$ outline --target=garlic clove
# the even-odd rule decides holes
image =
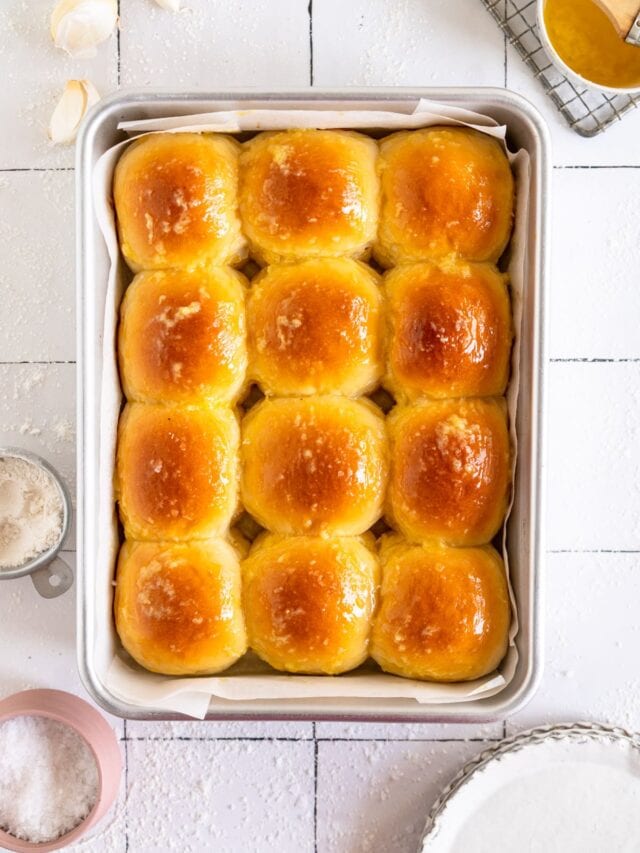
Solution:
[[[89,80],[69,80],[66,84],[61,97],[52,114],[49,125],[48,134],[51,141],[57,144],[70,143],[74,141],[81,122],[88,109],[100,100],[100,95]]]
[[[181,4],[182,0],[155,0],[158,6],[162,8],[170,11],[177,12],[181,11]]]
[[[63,49],[70,55],[77,58],[90,58],[96,55],[96,46],[107,39],[112,33],[117,21],[117,0],[59,0],[52,13],[51,20],[51,34],[56,47]]]

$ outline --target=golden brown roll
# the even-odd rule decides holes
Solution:
[[[252,283],[248,306],[248,325],[251,375],[260,385],[265,394],[278,396],[336,393],[351,396],[363,394],[375,387],[383,371],[381,329],[382,299],[378,276],[363,263],[346,259],[311,259],[297,264],[267,267]]]
[[[337,397],[313,397],[265,400],[251,410],[243,421],[241,493],[244,506],[263,526],[276,533],[291,534],[357,535],[366,531],[381,516],[388,471],[388,456],[384,420],[379,409],[367,401],[358,401]]]
[[[247,362],[244,296],[245,277],[229,267],[140,272],[126,291],[121,306],[121,321],[119,331],[119,361],[122,382],[127,399],[143,402],[172,402],[195,403],[208,399],[214,402],[228,402],[236,399],[245,381]]]
[[[199,542],[179,543],[126,541],[121,548],[117,570],[114,609],[117,630],[124,647],[137,662],[148,670],[169,675],[192,675],[216,673],[229,667],[246,652],[247,642],[241,603],[240,565],[235,550],[226,542],[219,539]]]
[[[488,399],[463,399],[418,403],[413,406],[397,407],[388,418],[391,453],[391,474],[389,492],[390,522],[412,542],[439,537],[451,545],[476,545],[489,542],[500,528],[506,512],[510,478],[510,446],[504,400]]]
[[[380,610],[374,620],[370,654],[386,672],[409,678],[446,682],[474,680],[492,672],[499,665],[507,650],[510,619],[510,606],[503,561],[493,547],[450,548],[440,543],[411,546],[395,535],[381,547],[382,581]]]
[[[252,256],[262,264],[325,256],[333,257],[342,256],[361,257],[368,251],[376,233],[379,201],[379,180],[376,172],[377,144],[371,139],[356,132],[306,129],[260,134],[244,145],[240,161],[240,209],[244,231],[249,240]]]
[[[497,261],[506,247],[511,233],[514,201],[514,181],[508,160],[500,142],[483,133],[465,128],[435,127],[421,130],[400,132],[387,137],[381,144],[380,164],[382,192],[380,224],[373,255],[384,266],[439,258],[455,254],[472,261]]]
[[[441,398],[471,396],[497,396],[503,394],[507,385],[512,337],[510,304],[506,277],[491,265],[451,262],[438,265],[426,262],[398,267],[387,273],[384,278],[390,330],[386,384],[397,400],[406,401],[422,397]]]
[[[379,570],[376,556],[360,537],[331,539],[266,535],[257,540],[243,566],[243,603],[250,645],[258,655],[276,669],[313,674],[338,674],[359,666],[367,657],[372,615],[375,609],[379,582]]]
[[[149,405],[134,403],[127,405],[120,419],[116,471],[116,487],[121,517],[127,538],[142,540],[169,540],[202,539],[224,534],[236,510],[237,500],[239,428],[235,414],[226,408]]]
[[[114,175],[113,189],[121,250],[133,271],[174,267],[190,268],[205,263],[218,265],[237,262],[246,256],[245,240],[242,236],[237,208],[238,156],[239,144],[226,136],[203,133],[169,133],[143,136],[127,147],[117,163]]]

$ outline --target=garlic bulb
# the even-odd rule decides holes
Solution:
[[[117,0],[59,0],[52,13],[51,20],[51,34],[56,46],[64,50],[73,57],[82,58],[90,58],[96,55],[96,46],[107,39],[112,33],[117,21]]]
[[[181,9],[181,0],[155,0],[158,6],[162,8],[170,11],[179,12]]]
[[[69,80],[66,84],[61,97],[55,108],[50,120],[48,133],[52,142],[60,144],[73,142],[75,138],[81,122],[88,109],[100,100],[100,95],[89,80]]]

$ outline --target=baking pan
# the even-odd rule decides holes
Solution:
[[[101,678],[109,662],[95,645],[99,602],[112,599],[112,578],[97,578],[94,569],[101,533],[112,521],[100,517],[97,503],[101,415],[100,404],[105,298],[109,258],[94,212],[92,179],[93,167],[103,152],[126,137],[117,127],[121,121],[191,114],[226,109],[349,109],[396,109],[408,112],[422,98],[483,113],[508,127],[508,143],[512,150],[524,148],[530,153],[530,197],[520,362],[521,373],[516,424],[519,443],[513,509],[507,525],[507,545],[520,626],[516,639],[519,657],[514,678],[499,694],[469,702],[430,705],[404,699],[329,699],[232,701],[212,698],[206,719],[303,719],[356,721],[453,722],[492,722],[514,713],[530,699],[538,685],[542,664],[542,573],[544,556],[543,503],[546,336],[545,303],[549,177],[548,131],[536,110],[521,96],[498,88],[396,88],[392,89],[300,90],[272,93],[243,90],[213,93],[185,94],[138,92],[117,94],[98,103],[85,122],[77,142],[77,260],[78,502],[77,635],[79,672],[90,695],[108,712],[127,719],[179,719],[180,715],[129,705],[110,693]],[[113,630],[109,661],[118,641]]]

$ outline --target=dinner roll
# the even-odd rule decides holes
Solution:
[[[247,646],[241,603],[240,565],[234,549],[224,541],[218,539],[199,542],[180,543],[127,541],[123,544],[118,561],[114,609],[117,630],[124,647],[137,662],[148,670],[168,675],[192,675],[216,673],[227,668],[246,652]]]
[[[349,131],[305,129],[260,134],[244,145],[240,161],[240,209],[244,230],[249,240],[252,256],[262,264],[325,256],[344,256],[361,257],[368,251],[375,235],[378,221],[379,183],[376,171],[377,145],[371,138]]]
[[[385,384],[398,401],[408,401],[423,396],[437,398],[472,396],[495,396],[503,394],[507,385],[512,337],[510,302],[506,283],[507,278],[490,265],[453,262],[437,265],[427,262],[398,267],[386,274],[384,283],[387,299],[390,330],[387,371]]]
[[[384,420],[381,411],[368,401],[358,401],[337,397],[312,397],[265,400],[250,410],[243,422],[241,491],[244,506],[263,526],[276,533],[295,534],[356,535],[367,530],[381,516],[388,471],[387,449]]]
[[[394,409],[388,419],[391,448],[391,476],[389,490],[390,522],[411,541],[440,538],[452,545],[475,545],[489,542],[500,528],[506,512],[510,478],[510,443],[503,399],[463,399],[423,403]]]
[[[359,666],[367,657],[372,615],[375,609],[379,576],[378,559],[360,537],[331,539],[266,535],[256,541],[242,569],[244,609],[250,647],[275,669],[313,674],[338,674]]]
[[[121,518],[128,538],[143,540],[175,540],[208,538],[224,533],[236,510],[237,500],[239,428],[235,414],[226,408],[164,406],[133,403],[127,405],[120,419],[116,468],[116,485]]]
[[[132,142],[124,151],[115,168],[113,188],[119,235],[122,252],[132,270],[191,267],[207,262],[213,264],[234,263],[246,257],[245,242],[241,234],[237,205],[238,143],[227,136],[195,133],[167,133],[146,135]]]
[[[227,402],[235,400],[244,384],[247,364],[244,301],[244,276],[228,267],[140,272],[126,291],[121,306],[121,321],[119,331],[119,357],[121,378],[127,399],[145,402],[172,402],[197,403],[206,398],[214,402]]]
[[[381,548],[382,581],[380,610],[374,620],[371,643],[371,655],[386,672],[410,678],[442,682],[465,681],[479,678],[495,670],[506,653],[510,620],[510,605],[503,561],[493,547],[450,548],[440,543],[413,546],[393,535]]]
[[[434,127],[427,129],[394,133],[381,142],[380,164],[382,192],[380,225],[374,251],[376,259],[384,266],[429,259],[436,259],[455,254],[472,261],[497,261],[506,247],[511,233],[514,199],[514,181],[508,160],[499,141],[483,133],[466,128]]]
[[[376,273],[364,264],[346,259],[312,259],[296,264],[268,267],[253,281],[248,306],[248,324],[251,374],[267,395],[297,395],[337,393],[349,396],[364,394],[375,387],[383,371],[381,329],[382,298]]]

